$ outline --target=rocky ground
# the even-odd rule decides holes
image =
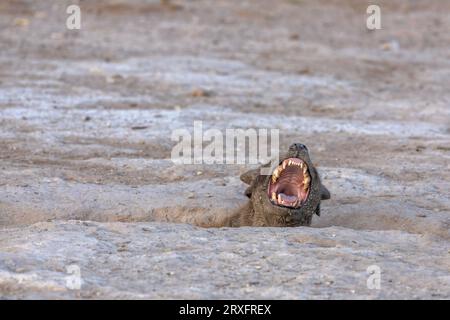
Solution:
[[[442,1],[381,1],[382,30],[366,30],[366,1],[265,1],[168,1],[121,0],[75,1],[15,0],[0,3],[0,298],[184,298],[351,299],[355,298],[450,299],[450,32],[450,3]],[[333,199],[323,203],[321,217],[314,217],[312,228],[207,228],[245,203],[244,186],[237,177],[249,167],[244,165],[176,165],[170,160],[173,129],[193,129],[193,120],[202,120],[204,128],[280,128],[281,149],[296,141],[307,145]],[[66,5],[76,3],[82,10],[82,30],[66,30]],[[367,288],[367,267],[375,265],[381,269],[381,289]],[[73,265],[80,271],[81,289],[73,288]]]

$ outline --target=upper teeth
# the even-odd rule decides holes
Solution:
[[[304,163],[300,160],[284,160],[281,165],[278,166],[273,172],[273,176],[277,178],[279,177],[281,172],[288,166],[289,166],[293,165],[298,166],[303,169],[303,173],[305,173],[307,169],[307,166],[303,164]],[[276,180],[277,179],[273,180],[276,181]]]
[[[282,164],[283,169],[285,169],[286,166],[294,165],[298,166],[303,167],[303,162],[302,162],[299,160],[294,160],[290,159],[292,160],[284,160]]]
[[[288,166],[289,166],[293,165],[298,166],[302,168],[306,168],[301,160],[295,160],[289,159],[291,160],[284,160],[280,166],[279,165],[278,169],[283,170]]]
[[[304,177],[305,176],[309,173],[307,173],[307,168],[306,164],[304,165],[303,161],[294,159],[287,159],[282,162],[282,164],[277,167],[273,172],[272,177],[272,182],[275,183],[278,179],[280,177],[281,173],[287,166],[291,166],[293,165],[298,166],[302,169]]]

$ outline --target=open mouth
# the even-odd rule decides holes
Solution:
[[[298,158],[287,158],[273,171],[268,187],[268,195],[272,203],[276,205],[294,208],[300,207],[307,199],[309,192],[311,178],[306,163],[302,160]]]

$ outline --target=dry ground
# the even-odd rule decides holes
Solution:
[[[368,31],[365,27],[367,1],[263,1],[173,1],[168,4],[148,0],[48,1],[17,0],[0,2],[0,298],[437,298],[450,298],[450,169],[450,1],[379,1],[382,11],[382,30]],[[203,120],[205,128],[280,128],[282,149],[294,141],[307,144],[333,199],[323,204],[322,217],[314,217],[313,228],[280,228],[202,229],[246,202],[238,176],[246,166],[174,165],[170,160],[172,130],[182,128],[192,129],[194,120]],[[82,8],[82,29],[77,31],[65,29],[66,6],[77,2]],[[81,291],[67,288],[67,265],[79,265],[83,282]],[[381,290],[367,290],[367,266],[379,265],[382,272]]]

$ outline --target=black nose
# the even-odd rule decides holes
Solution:
[[[306,150],[308,150],[306,146],[300,143],[295,143],[291,145],[289,149],[293,151]]]

